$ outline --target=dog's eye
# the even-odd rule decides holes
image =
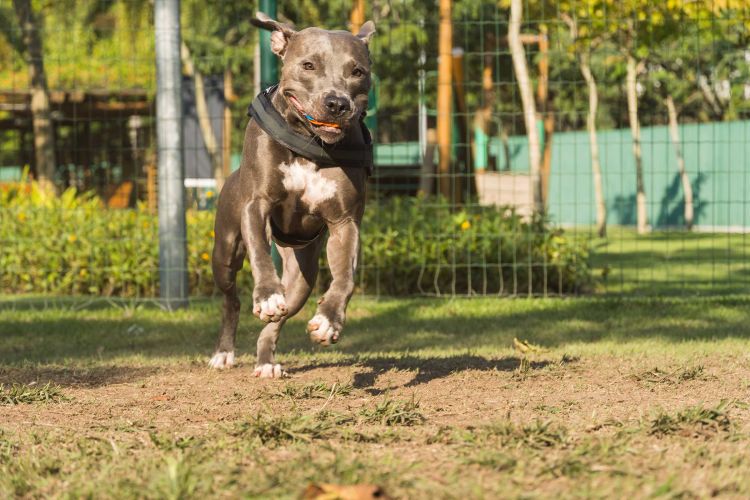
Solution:
[[[359,68],[355,68],[352,72],[352,76],[356,77],[358,78],[363,76],[364,74],[364,72]]]
[[[315,68],[315,66],[310,62],[304,62],[302,65],[305,70],[314,70]]]

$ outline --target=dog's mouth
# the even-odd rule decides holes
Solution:
[[[342,126],[337,123],[318,120],[304,110],[304,108],[296,97],[290,93],[287,93],[286,96],[293,107],[312,128],[316,132],[322,132],[332,138],[336,138],[343,134]]]

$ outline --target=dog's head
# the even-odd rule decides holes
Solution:
[[[272,31],[271,38],[271,48],[283,61],[279,90],[290,105],[310,130],[328,144],[336,143],[344,137],[347,130],[358,123],[360,115],[366,110],[368,94],[371,84],[368,44],[376,29],[371,21],[365,23],[357,35],[344,31],[329,31],[312,27],[297,32],[290,26],[272,19],[262,13],[258,13],[254,24]],[[306,119],[305,114],[313,119]]]

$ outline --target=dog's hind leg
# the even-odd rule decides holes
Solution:
[[[290,248],[278,247],[283,261],[283,271],[282,282],[286,291],[286,302],[288,309],[288,314],[279,321],[267,324],[262,330],[257,343],[257,363],[254,374],[260,378],[282,377],[283,371],[280,364],[275,363],[274,355],[279,334],[284,323],[302,309],[314,286],[319,269],[318,260],[322,246],[323,237],[319,239],[305,248],[295,250]]]
[[[212,261],[212,266],[215,284],[224,296],[222,311],[222,322],[214,354],[209,363],[210,367],[218,369],[232,368],[235,360],[235,342],[240,310],[240,302],[237,291],[236,280],[237,272],[242,268],[245,255],[245,250],[238,233],[235,239],[229,238],[215,240]]]

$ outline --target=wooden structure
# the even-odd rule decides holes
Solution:
[[[114,206],[128,206],[133,204],[138,193],[157,187],[147,181],[147,164],[152,163],[152,117],[154,113],[154,97],[143,89],[114,91],[106,90],[69,91],[55,90],[49,91],[51,114],[55,137],[55,160],[64,187],[73,186],[81,190],[95,190],[105,197],[117,197],[110,203]],[[31,109],[31,92],[24,90],[2,90],[0,94],[0,132],[6,142],[16,141],[16,166],[30,165],[32,174],[36,170]],[[143,198],[152,199],[147,193]]]

